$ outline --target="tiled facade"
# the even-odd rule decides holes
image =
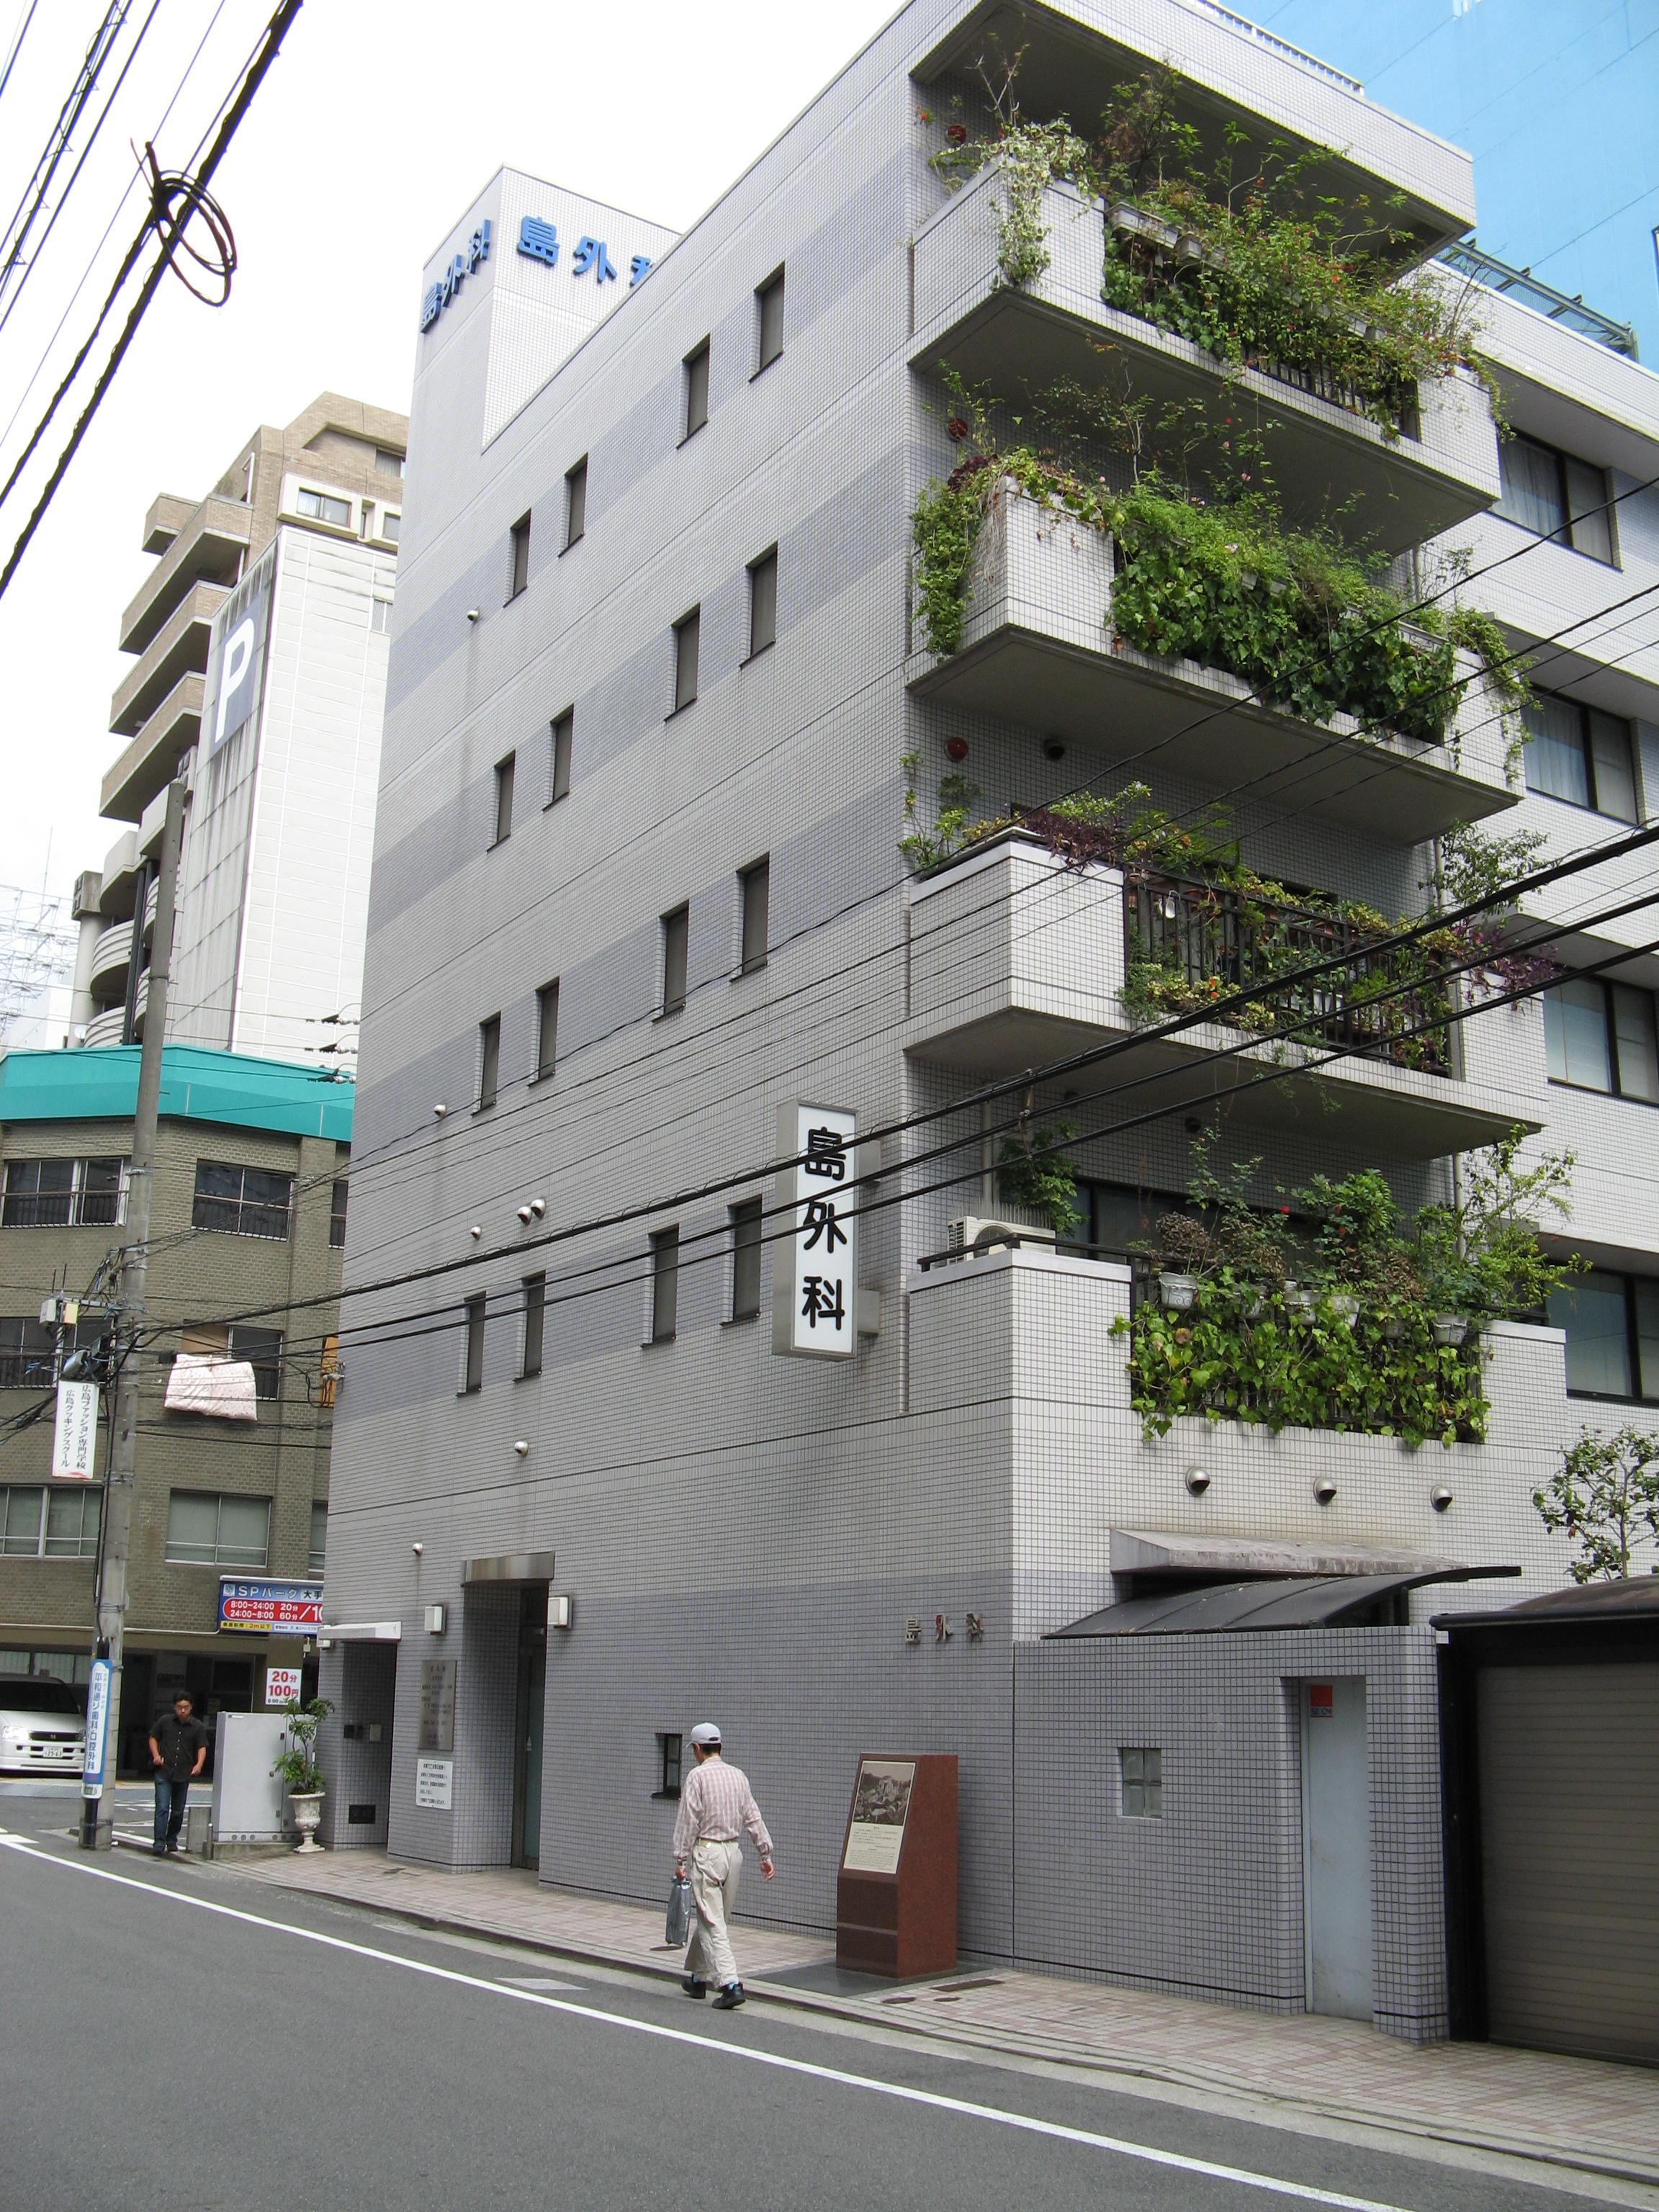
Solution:
[[[544,1882],[642,1899],[663,1887],[673,1807],[656,1797],[659,1735],[720,1718],[781,1844],[763,1911],[778,1926],[824,1929],[856,1754],[909,1746],[961,1759],[963,1950],[1292,2008],[1304,2002],[1296,1756],[1281,1685],[1322,1668],[1366,1675],[1370,1697],[1377,2024],[1409,2037],[1444,2031],[1431,1612],[1467,1591],[1418,1593],[1409,1627],[1111,1646],[1039,1639],[1110,1599],[1113,1527],[1390,1547],[1526,1570],[1517,1595],[1563,1577],[1529,1497],[1583,1411],[1565,1396],[1559,1331],[1497,1328],[1488,1341],[1492,1438],[1446,1452],[1376,1438],[1190,1425],[1149,1444],[1126,1402],[1121,1267],[1026,1250],[928,1267],[961,1215],[994,1212],[984,1084],[1113,1034],[1122,891],[1109,870],[1069,875],[1016,845],[921,885],[899,860],[906,754],[916,753],[925,817],[958,738],[990,805],[1146,778],[1172,811],[1229,790],[1247,860],[1265,871],[1418,911],[1435,831],[1453,819],[1520,815],[1488,714],[1430,771],[1337,730],[1301,797],[1261,787],[1294,734],[1241,711],[1212,746],[1138,765],[1176,671],[1131,675],[1101,652],[1099,551],[1030,531],[1005,556],[1002,607],[981,606],[991,651],[939,681],[908,620],[909,514],[954,459],[931,362],[1004,312],[969,229],[926,162],[976,17],[952,0],[914,0],[630,295],[625,277],[574,352],[549,308],[538,378],[526,369],[528,286],[579,284],[571,263],[520,266],[514,242],[526,214],[618,244],[631,220],[503,172],[428,267],[428,289],[489,220],[493,245],[420,338],[376,843],[349,1278],[362,1325],[337,1437],[327,1617],[400,1628],[386,1838],[394,1854],[458,1868],[510,1857],[516,1686],[500,1591],[463,1579],[467,1561],[552,1551],[574,1620],[548,1633],[539,1850]],[[1407,1208],[1450,1194],[1452,1156],[1522,1118],[1560,1141],[1537,1006],[1464,1024],[1449,1077],[1349,1062],[1321,1085],[1277,1085],[1218,1117],[1230,1156],[1258,1158],[1256,1192],[1380,1164]],[[1216,97],[1332,144],[1407,199],[1425,244],[1468,223],[1468,164],[1359,98],[1176,0],[1076,0],[1038,21],[1032,82],[1074,57],[1078,98],[1170,53]],[[794,1097],[856,1109],[863,1130],[933,1115],[866,1147],[860,1270],[879,1323],[845,1363],[775,1358],[766,1318],[732,1319],[728,1205],[769,1194],[777,1103]],[[1399,506],[1443,528],[1495,495],[1498,449],[1483,394],[1462,383],[1404,454],[1309,404],[1306,447],[1353,462],[1405,553]],[[1152,1700],[1172,1732],[1172,1813],[1127,1838],[1102,1810],[1124,1718]],[[1085,1138],[1085,1176],[1169,1191],[1186,1187],[1191,1111]],[[459,1668],[451,1809],[416,1805],[419,1668],[441,1654]],[[1036,1117],[1109,1121],[1111,1062],[1036,1091]],[[652,1338],[648,1232],[676,1224],[681,1243],[674,1334]],[[742,973],[738,874],[770,856],[769,959]],[[1044,700],[1015,651],[1066,656],[1065,757],[1044,747]],[[747,564],[778,548],[777,643],[749,654]],[[664,1014],[660,917],[690,907],[686,1005]],[[757,368],[758,288],[784,268],[784,351]],[[522,1377],[523,1277],[547,1271],[541,1371]],[[675,624],[700,610],[699,696],[675,711]],[[684,439],[684,361],[709,337],[709,420]],[[463,1389],[461,1304],[487,1297],[481,1389]],[[1612,1129],[1582,1139],[1588,1185],[1629,1166],[1631,1139]],[[549,784],[550,726],[574,708],[569,795]],[[557,1066],[538,1070],[538,992],[559,981]],[[500,1017],[499,1095],[479,1106],[480,1024]],[[324,1655],[352,1724],[359,1644]],[[497,763],[516,762],[511,836],[496,837]],[[585,532],[568,544],[568,473],[585,460]],[[1627,1243],[1659,1253],[1659,1223],[1625,1206]],[[527,583],[512,594],[511,532],[529,514]],[[658,1211],[566,1239],[564,1231],[656,1201]]]

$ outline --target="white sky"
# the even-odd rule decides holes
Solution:
[[[119,748],[106,729],[110,694],[132,662],[115,647],[118,616],[154,563],[139,550],[143,514],[156,493],[204,494],[258,422],[285,422],[325,387],[400,410],[408,407],[422,262],[498,165],[507,162],[678,230],[686,228],[894,11],[898,0],[616,0],[592,9],[531,0],[308,0],[212,187],[234,226],[241,264],[228,306],[213,312],[167,279],[0,609],[0,883],[66,889],[80,867],[99,866],[120,830],[98,819],[99,781]],[[164,0],[52,239],[0,333],[0,434],[12,415],[133,168],[129,143],[151,137],[204,31],[208,43],[156,149],[164,168],[183,166],[253,47],[275,1],[190,0]],[[106,0],[41,0],[0,105],[0,222],[18,203]],[[134,191],[10,434],[0,434],[0,483],[97,310],[142,206]],[[0,507],[0,566],[34,501],[38,471]],[[127,29],[100,82],[94,116],[152,3],[133,0]],[[27,0],[0,0],[1,62]],[[48,436],[55,454],[79,408],[73,393]]]

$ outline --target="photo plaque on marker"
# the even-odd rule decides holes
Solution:
[[[951,1970],[957,1959],[957,1759],[954,1754],[888,1755],[871,1753],[860,1757],[849,1810],[837,1884],[836,1965],[845,1969],[899,1978]]]

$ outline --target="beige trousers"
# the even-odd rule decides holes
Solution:
[[[693,1846],[690,1870],[694,1911],[685,1961],[687,1974],[722,1988],[739,1979],[728,1928],[729,1917],[734,1910],[742,1858],[738,1843],[701,1838]]]

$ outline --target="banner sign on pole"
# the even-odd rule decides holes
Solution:
[[[53,1480],[94,1480],[99,1387],[95,1382],[60,1381],[57,1386],[57,1404],[52,1468]]]
[[[323,1585],[320,1582],[294,1582],[263,1577],[221,1578],[219,1591],[218,1626],[220,1631],[267,1635],[315,1636],[321,1626]]]
[[[82,1774],[83,1797],[96,1798],[102,1795],[112,1670],[111,1661],[100,1656],[92,1662],[88,1680]]]
[[[855,1117],[851,1112],[804,1103],[788,1103],[778,1109],[778,1157],[789,1162],[779,1173],[775,1187],[779,1232],[793,1217],[793,1234],[778,1236],[775,1247],[773,1352],[787,1356],[840,1358],[853,1357],[857,1343],[857,1193],[846,1188],[855,1178]]]

